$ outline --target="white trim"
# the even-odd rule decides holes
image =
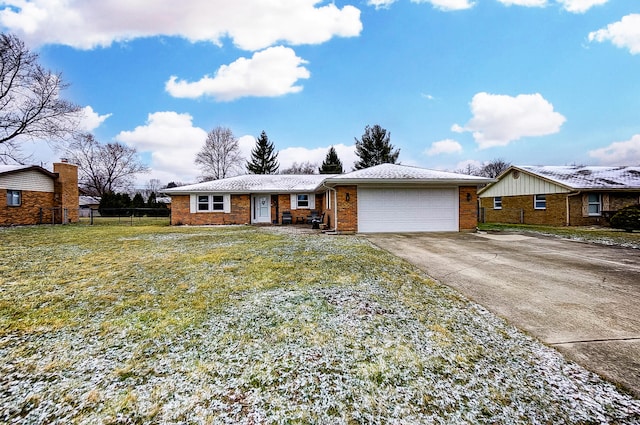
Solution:
[[[502,196],[494,196],[493,199],[493,209],[496,210],[501,210],[502,208]]]
[[[533,196],[534,210],[546,210],[546,194],[536,194]],[[544,206],[539,208],[538,203],[542,201],[544,201]],[[538,198],[539,197],[544,197],[543,199],[539,201]]]

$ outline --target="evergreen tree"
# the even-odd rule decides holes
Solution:
[[[141,208],[145,208],[146,205],[144,199],[140,193],[139,192],[135,194],[135,195],[131,202],[131,207],[136,209]],[[144,211],[136,211],[135,213],[136,217],[141,217],[144,215]]]
[[[276,174],[279,168],[279,164],[277,160],[277,152],[274,153],[275,148],[273,143],[269,141],[269,140],[264,130],[256,141],[256,145],[252,151],[251,156],[251,160],[247,162],[246,167],[248,172],[252,174]]]
[[[328,151],[324,161],[319,169],[319,174],[341,174],[344,172],[342,163],[337,154],[335,149],[332,145]]]
[[[356,170],[366,168],[385,163],[395,164],[400,152],[399,148],[394,150],[394,146],[390,142],[390,132],[378,125],[371,127],[367,125],[360,141],[356,137],[356,153],[360,159],[354,165]]]

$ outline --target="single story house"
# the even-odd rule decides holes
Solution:
[[[0,226],[21,225],[29,225],[47,223],[53,224],[74,222],[78,222],[78,173],[77,166],[67,163],[54,163],[52,172],[40,166],[10,165],[0,165]]]
[[[163,190],[172,198],[171,223],[175,225],[184,224],[196,225],[213,224],[280,224],[283,211],[290,212],[294,223],[301,222],[314,210],[321,215],[325,227],[340,233],[377,232],[465,231],[476,229],[478,212],[477,187],[494,181],[492,179],[394,164],[384,164],[339,175],[245,175]]]
[[[513,223],[559,226],[607,225],[609,217],[624,206],[640,204],[640,167],[630,166],[607,167],[601,166],[512,166],[500,175],[495,183],[488,185],[479,191],[481,210],[481,218],[484,222]]]

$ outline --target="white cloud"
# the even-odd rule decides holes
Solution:
[[[108,118],[112,115],[111,113],[107,114],[101,115],[94,111],[91,106],[87,106],[82,109],[80,115],[80,130],[87,132],[91,132],[97,128]]]
[[[466,171],[482,169],[483,163],[477,160],[469,159],[468,160],[462,161],[458,163],[457,164],[454,170],[457,170],[465,172]]]
[[[459,132],[463,130],[471,132],[480,149],[498,146],[504,146],[523,137],[542,136],[557,133],[566,119],[563,115],[553,110],[553,105],[539,94],[519,95],[515,97],[504,95],[497,95],[481,92],[474,96],[470,105],[473,117],[463,128],[455,123],[451,130]]]
[[[414,3],[431,3],[433,7],[440,10],[447,11],[463,10],[471,8],[475,5],[475,2],[468,0],[410,0]]]
[[[608,2],[610,0],[556,0],[563,5],[564,9],[570,12],[575,13],[583,13],[593,7],[598,5],[602,5]]]
[[[588,152],[589,156],[596,159],[603,165],[636,165],[640,164],[640,134],[636,134],[629,141],[613,142],[609,146],[602,148],[593,150]]]
[[[387,8],[392,4],[396,2],[396,0],[368,0],[367,4],[371,6],[375,6],[376,9]]]
[[[456,141],[452,139],[447,139],[439,141],[433,143],[430,148],[425,151],[428,156],[432,156],[442,154],[461,153],[463,150],[462,146]]]
[[[108,46],[114,42],[161,35],[182,37],[194,41],[206,41],[221,44],[223,38],[228,37],[239,47],[246,50],[259,50],[278,43],[286,43],[294,45],[323,43],[334,37],[350,37],[359,35],[362,29],[359,10],[353,6],[347,5],[340,9],[332,2],[324,2],[320,0],[280,0],[276,2],[260,0],[183,0],[179,2],[172,0],[155,0],[151,3],[142,1],[116,0],[89,1],[83,0],[5,0],[1,3],[4,7],[0,12],[0,24],[26,41],[30,44],[63,44],[82,49]]]
[[[154,171],[153,176],[164,176],[160,179],[165,183],[171,180],[176,180],[184,182],[194,181],[199,174],[199,171],[194,164],[195,156],[204,144],[208,133],[201,128],[193,126],[191,115],[174,112],[157,112],[149,114],[145,125],[136,127],[133,131],[122,131],[116,136],[116,140],[136,148],[139,153],[151,153],[151,159],[150,167]],[[146,175],[146,179],[153,178]]]
[[[631,54],[640,54],[640,14],[630,14],[625,16],[619,21],[608,25],[606,28],[590,33],[588,37],[590,41],[595,41],[600,42],[609,41],[619,48],[628,48]]]
[[[264,97],[273,97],[301,91],[303,86],[295,85],[299,79],[307,79],[310,75],[309,71],[303,66],[306,62],[297,56],[291,48],[281,46],[277,46],[255,53],[250,59],[241,58],[230,64],[221,66],[213,77],[207,76],[195,82],[180,81],[176,76],[172,76],[165,85],[166,90],[174,97],[187,98],[197,98],[203,96],[210,96],[222,101],[229,101],[243,97],[253,96]]]
[[[507,6],[511,6],[513,5],[517,6],[534,7],[542,7],[547,5],[547,0],[497,0],[501,3]]]

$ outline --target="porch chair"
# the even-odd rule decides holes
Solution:
[[[320,229],[320,228],[324,223],[325,212],[324,214],[323,212],[320,216],[316,216],[313,220],[312,218],[312,229]]]
[[[289,211],[283,211],[282,216],[282,224],[292,224],[293,221],[291,212]]]
[[[319,215],[317,210],[311,210],[310,213],[311,214],[307,216],[307,221],[306,219],[307,224],[313,224],[314,219],[316,219],[320,216]]]

